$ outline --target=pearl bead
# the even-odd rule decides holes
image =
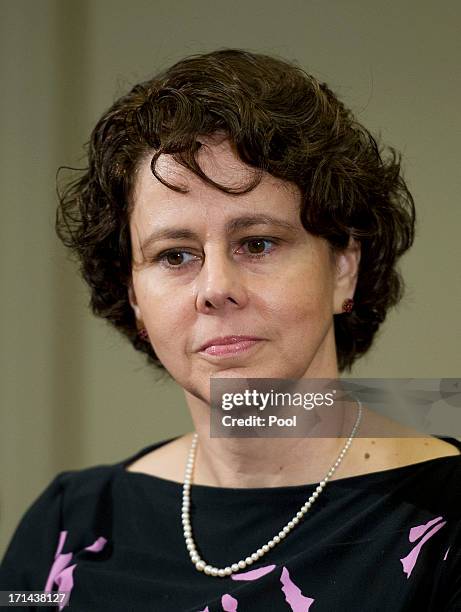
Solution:
[[[201,560],[195,564],[196,569],[200,571],[203,571],[205,567],[205,562]]]
[[[246,566],[246,565],[245,561],[241,560],[237,564],[240,569],[244,569]]]
[[[210,565],[206,565],[204,569],[205,574],[207,574],[207,575],[211,574],[212,567]]]
[[[239,567],[240,566],[236,563],[235,563],[231,565],[231,568],[233,572],[234,572],[238,571]]]
[[[226,575],[231,575],[232,573],[232,568],[228,566],[224,569],[224,570],[225,575],[228,576]]]
[[[253,563],[253,559],[250,557],[246,557],[245,560],[246,565],[251,565]]]

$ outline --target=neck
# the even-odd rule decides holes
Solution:
[[[276,439],[210,439],[199,435],[193,483],[217,487],[238,488],[256,488],[284,486],[294,486],[318,482],[323,479],[337,458],[345,443],[345,439],[331,438],[299,439],[290,438]],[[347,455],[341,467],[346,467]]]
[[[337,458],[352,430],[357,418],[357,405],[353,403],[345,403],[334,418],[330,418],[324,430],[329,432],[324,437],[305,431],[298,437],[260,438],[210,437],[210,408],[194,397],[195,401],[189,397],[188,402],[198,439],[192,483],[218,487],[237,488],[255,488],[299,485],[318,482],[323,479]],[[352,471],[352,446],[334,476],[339,477]],[[184,441],[189,448],[193,434],[188,434]]]

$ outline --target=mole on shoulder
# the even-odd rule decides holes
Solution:
[[[365,459],[367,459],[371,456],[370,455],[367,451],[364,455]]]

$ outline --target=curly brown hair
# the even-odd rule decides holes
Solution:
[[[182,191],[180,187],[168,183],[156,171],[156,161],[161,154],[168,154],[207,183],[224,192],[238,195],[250,191],[258,184],[263,172],[296,184],[302,193],[300,220],[307,231],[328,241],[333,249],[345,249],[351,236],[361,243],[361,259],[352,312],[334,315],[334,325],[339,371],[350,370],[354,361],[368,350],[389,308],[397,304],[403,295],[403,281],[396,267],[397,259],[412,245],[415,228],[415,211],[413,199],[401,175],[401,157],[392,147],[384,149],[327,87],[293,63],[266,55],[237,49],[224,49],[185,58],[151,79],[134,86],[130,92],[116,101],[98,122],[87,145],[88,167],[60,193],[56,219],[56,230],[60,239],[78,258],[81,273],[91,290],[90,306],[94,314],[106,319],[128,339],[136,349],[147,354],[149,362],[164,370],[150,343],[138,337],[135,316],[127,295],[133,266],[128,222],[134,205],[131,197],[136,166],[146,154],[152,153],[151,170],[158,180],[172,189]],[[219,131],[225,132],[241,160],[255,168],[254,181],[237,189],[218,184],[205,175],[196,161],[199,136],[214,134]]]

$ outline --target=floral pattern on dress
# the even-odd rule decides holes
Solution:
[[[51,592],[56,584],[59,591],[69,594],[65,601],[58,604],[60,612],[68,602],[72,590],[74,585],[73,573],[77,564],[75,563],[71,565],[71,561],[78,553],[69,552],[67,553],[62,553],[63,548],[69,531],[61,531],[59,537],[57,548],[55,554],[53,563],[47,578],[44,590],[46,592]],[[93,544],[84,548],[83,550],[97,553],[103,549],[107,542],[106,538],[101,536],[95,540]]]

